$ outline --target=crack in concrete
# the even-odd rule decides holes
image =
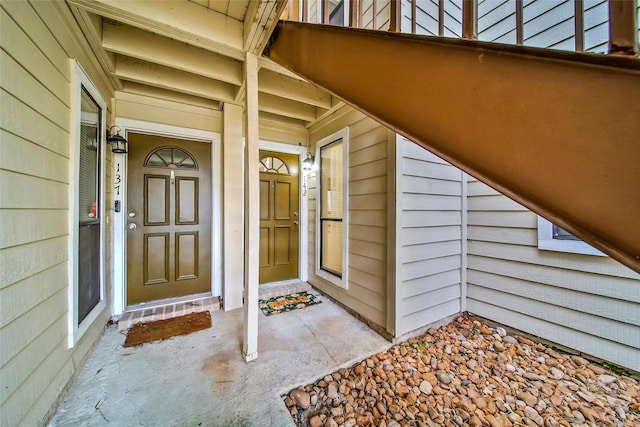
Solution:
[[[318,340],[318,338],[315,333],[304,320],[301,316],[296,316],[304,325],[309,331],[312,335],[317,343],[321,345],[334,363],[338,363],[334,358],[327,348],[322,342]]]

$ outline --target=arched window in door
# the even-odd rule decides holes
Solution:
[[[278,174],[286,175],[290,175],[289,169],[287,165],[284,161],[277,157],[273,156],[267,156],[260,159],[259,168],[259,172]]]
[[[198,166],[195,160],[191,155],[181,148],[168,146],[169,147],[160,147],[149,154],[145,160],[144,167],[154,167],[176,169],[186,169],[197,170]]]

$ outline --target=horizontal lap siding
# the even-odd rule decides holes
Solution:
[[[383,328],[387,328],[387,240],[388,130],[375,121],[345,106],[333,115],[311,129],[312,145],[322,138],[349,126],[348,158],[349,174],[348,193],[349,201],[348,224],[348,288],[344,289],[330,283],[315,275],[316,263],[316,225],[317,181],[315,170],[308,176],[309,240],[309,282],[319,289],[359,314]]]
[[[397,297],[396,336],[402,335],[457,313],[461,311],[462,185],[460,171],[412,142],[399,137],[398,146],[398,208],[397,219],[398,225],[397,248]]]
[[[106,318],[97,320],[74,349],[68,350],[68,306],[69,196],[72,94],[71,85],[73,69],[69,56],[77,57],[98,85],[105,80],[93,71],[85,51],[72,42],[72,32],[63,23],[57,9],[66,10],[65,3],[38,2],[3,2],[0,11],[0,65],[2,106],[0,114],[0,221],[3,230],[0,239],[0,369],[0,425],[36,425],[41,423],[68,383],[102,330]],[[110,233],[108,228],[106,254],[110,253]],[[111,195],[108,189],[106,205],[112,205]],[[111,187],[108,174],[106,189]],[[108,171],[111,166],[108,160],[105,166]],[[106,99],[112,94],[104,93]],[[108,285],[104,292],[110,293]]]
[[[468,272],[467,306],[468,311],[572,348],[636,370],[640,370],[640,276],[609,258],[539,250],[537,246],[537,216],[525,208],[477,181],[473,180],[468,183]]]
[[[389,29],[390,21],[390,0],[363,0],[360,6],[361,8],[360,12],[361,14],[360,28],[371,29],[386,31]],[[374,2],[375,4],[375,21],[374,18]]]

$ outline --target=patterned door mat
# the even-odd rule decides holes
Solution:
[[[305,291],[272,298],[259,300],[259,306],[263,313],[268,316],[299,309],[302,309],[308,306],[318,304],[322,302],[316,296]]]

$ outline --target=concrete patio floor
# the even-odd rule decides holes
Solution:
[[[218,311],[212,314],[213,328],[133,348],[123,348],[125,336],[113,325],[108,327],[51,421],[49,426],[295,426],[280,396],[294,387],[312,382],[325,375],[390,347],[390,343],[322,295],[322,303],[304,309],[272,316],[259,315],[259,359],[249,363],[244,362],[241,352],[243,309],[226,312]]]

